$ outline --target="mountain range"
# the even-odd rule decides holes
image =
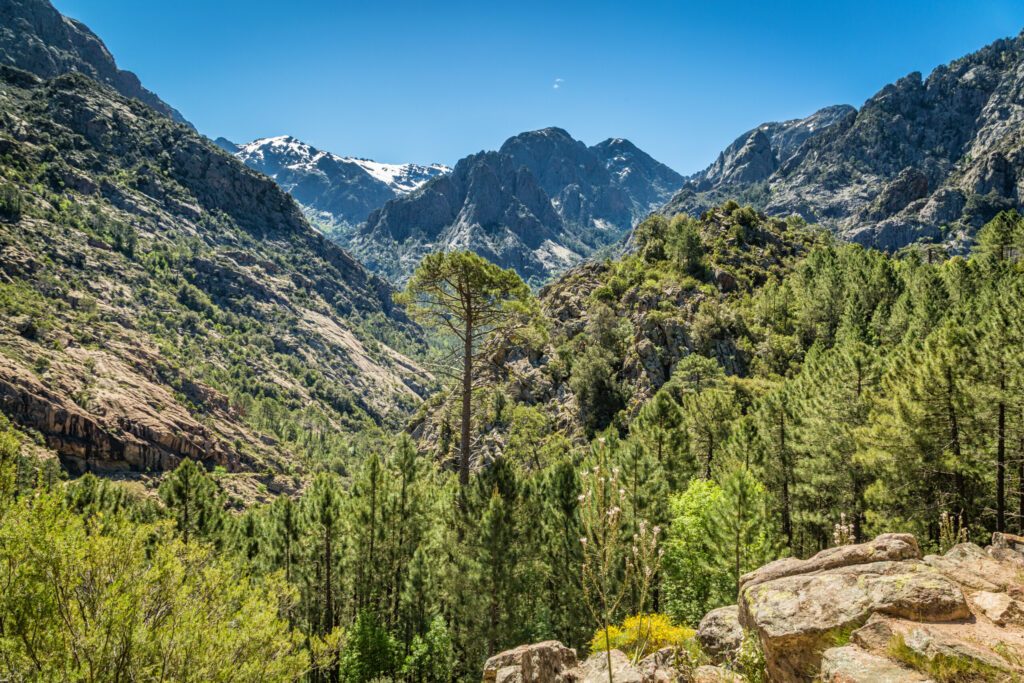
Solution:
[[[291,136],[262,138],[240,146],[221,137],[215,142],[251,167],[271,177],[300,203],[308,218],[330,238],[345,247],[373,271],[401,284],[424,255],[434,250],[471,249],[539,284],[622,237],[641,219],[664,204],[682,185],[684,178],[623,139],[609,139],[590,148],[556,127],[517,135],[507,140],[497,152],[481,152],[459,160],[454,170],[442,165],[388,164],[323,152]]]
[[[425,254],[431,251],[465,249],[474,251],[502,266],[516,269],[527,281],[542,282],[622,239],[639,220],[660,207],[683,182],[683,177],[624,139],[610,139],[590,147],[559,128],[548,128],[520,134],[506,140],[498,151],[480,152],[461,159],[450,173],[432,180],[416,191],[389,202],[369,216],[349,244],[354,254],[373,270],[401,283]]]
[[[688,213],[696,215],[729,198],[740,199],[772,215],[798,214],[810,222],[825,226],[845,238],[891,251],[919,240],[944,243],[962,251],[978,228],[1002,209],[1021,206],[1024,172],[1024,36],[996,41],[976,52],[935,69],[926,79],[916,72],[884,87],[858,110],[848,106],[828,107],[805,119],[761,125],[737,138],[707,169],[688,178],[685,187],[662,209],[665,214]]]
[[[281,427],[300,413],[316,435],[342,434],[371,425],[400,424],[425,393],[430,378],[413,359],[424,344],[419,331],[392,302],[393,283],[402,283],[423,255],[437,249],[471,249],[539,284],[614,246],[650,212],[700,214],[732,197],[779,216],[797,213],[850,239],[893,250],[921,238],[961,246],[998,209],[1020,206],[1024,145],[1024,38],[1004,39],[922,77],[915,73],[883,89],[860,108],[831,106],[804,119],[761,125],[739,137],[703,172],[684,178],[622,138],[589,146],[556,127],[511,136],[498,150],[471,154],[453,167],[393,165],[334,155],[284,135],[240,145],[206,139],[132,74],[121,70],[98,37],[42,0],[6,0],[0,4],[0,312],[0,410],[20,424],[31,427],[75,469],[164,468],[191,454],[236,470],[289,460],[313,445]]]

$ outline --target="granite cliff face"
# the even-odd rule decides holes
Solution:
[[[215,143],[234,154],[248,166],[271,177],[299,203],[307,217],[337,243],[347,246],[357,226],[366,220],[367,216],[390,200],[409,194],[430,180],[451,171],[444,165],[390,164],[351,157],[344,157],[317,149],[289,135],[255,140],[244,145],[235,145],[221,138]]]
[[[162,114],[182,123],[187,123],[182,115],[152,92],[144,88],[135,74],[120,70],[104,44],[87,26],[58,12],[47,0],[1,0],[0,5],[0,63],[19,68],[47,79],[71,72],[79,72],[111,87],[126,97],[138,99]]]
[[[957,248],[1000,209],[1022,206],[1022,140],[1024,72],[1024,36],[998,41],[970,55],[935,69],[926,79],[915,72],[883,88],[857,111],[847,107],[829,107],[806,119],[780,124],[765,124],[737,139],[708,169],[688,179],[687,186],[665,206],[666,214],[696,214],[730,197],[749,202],[771,215],[797,214],[828,227],[847,239],[892,250],[919,240],[945,242]]]
[[[621,238],[634,224],[664,202],[684,179],[625,140],[609,140],[589,148],[558,127],[519,134],[505,142],[498,151],[474,154],[459,161],[452,173],[431,181],[409,195],[390,202],[372,214],[351,243],[352,252],[371,268],[399,282],[407,278],[424,254],[437,250],[470,249],[505,267],[513,267],[527,280],[539,283]]]

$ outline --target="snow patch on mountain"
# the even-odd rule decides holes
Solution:
[[[324,160],[360,169],[375,180],[386,185],[398,195],[407,194],[414,191],[433,178],[450,172],[450,168],[441,164],[420,165],[411,163],[399,164],[384,163],[362,158],[341,156],[321,150],[291,136],[284,135],[258,139],[240,146],[236,155],[246,164],[254,167],[269,166],[264,172],[276,179],[280,176],[281,171],[286,169],[294,173],[324,174]]]

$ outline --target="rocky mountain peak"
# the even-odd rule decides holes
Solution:
[[[750,203],[772,215],[799,214],[808,221],[822,224],[849,239],[887,249],[896,249],[918,240],[945,242],[951,249],[963,251],[978,228],[1002,209],[1024,207],[1021,194],[1024,184],[1021,128],[1024,123],[1024,111],[1019,104],[1024,87],[1024,37],[1000,39],[972,54],[934,69],[927,77],[915,71],[883,87],[857,110],[844,106],[826,108],[805,119],[777,124],[765,124],[735,140],[707,170],[692,176],[682,190],[664,208],[665,213],[699,213],[730,198]],[[755,130],[761,130],[768,138],[771,155]]]
[[[684,178],[622,139],[611,139],[591,148],[560,128],[553,127],[521,133],[506,140],[497,152],[481,152],[462,159],[450,175],[426,183],[419,192],[394,200],[372,213],[350,247],[366,263],[394,280],[403,281],[426,252],[438,249],[472,249],[503,266],[515,268],[524,278],[538,283],[576,263],[602,246],[612,244],[680,187]]]
[[[389,164],[361,158],[340,156],[317,148],[291,135],[281,135],[257,139],[243,145],[234,145],[228,141],[220,146],[234,154],[248,166],[271,177],[298,201],[308,217],[341,244],[347,244],[356,225],[364,221],[371,212],[390,200],[417,190],[430,180],[450,172],[449,168],[441,164]]]

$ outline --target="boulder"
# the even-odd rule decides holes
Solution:
[[[691,676],[692,683],[742,683],[747,680],[744,676],[719,666],[702,665],[696,668]]]
[[[957,662],[961,669],[997,673],[1002,677],[1012,673],[1019,678],[1022,673],[1018,664],[1011,663],[1024,661],[1024,644],[1019,633],[1012,634],[999,627],[974,619],[955,622],[927,624],[879,615],[874,615],[865,625],[851,634],[851,642],[874,655],[899,660],[942,665],[938,660]]]
[[[578,664],[575,650],[567,647],[557,641],[545,641],[539,643],[521,646],[498,654],[488,659],[484,667],[483,678],[484,682],[505,683],[556,683],[565,680],[564,675]]]
[[[944,555],[929,555],[924,558],[925,562],[956,582],[970,589],[994,592],[1004,590],[1008,587],[1017,583],[1018,567],[1011,563],[1001,562],[973,543],[962,543],[953,547]]]
[[[655,679],[652,673],[648,673],[633,665],[628,657],[618,649],[609,652],[595,652],[574,670],[568,673],[567,679],[579,683],[607,683],[609,679],[609,658],[612,680],[616,683],[654,683]]]
[[[744,588],[768,581],[784,577],[867,563],[916,559],[921,557],[920,550],[916,540],[912,534],[883,534],[869,542],[826,549],[806,560],[794,558],[784,558],[768,564],[741,577],[740,582],[741,592]]]
[[[977,610],[997,625],[1002,626],[1009,624],[1024,625],[1024,605],[1006,593],[997,593],[980,591],[971,596],[971,602]]]
[[[854,645],[830,648],[823,653],[820,677],[821,683],[924,683],[931,680],[916,672],[899,665],[888,659],[868,652]]]
[[[672,683],[678,679],[677,660],[677,652],[675,648],[666,647],[644,658],[637,664],[637,668],[653,683]]]
[[[713,661],[721,662],[730,659],[740,646],[743,639],[743,629],[739,622],[739,607],[734,605],[713,610],[704,616],[699,625],[696,634],[702,649]]]
[[[737,286],[737,282],[735,276],[731,273],[725,270],[720,269],[716,269],[713,274],[715,282],[719,289],[724,292],[730,292],[735,290]]]
[[[758,634],[766,656],[768,671],[773,681],[810,681],[819,670],[822,652],[842,634],[861,625],[875,612],[922,621],[945,621],[963,618],[971,614],[959,586],[928,565],[916,560],[900,562],[886,561],[840,567],[811,574],[789,576],[747,585],[740,593],[740,623]]]
[[[919,658],[932,662],[940,659],[960,662],[963,667],[990,673],[1001,672],[1009,674],[1011,669],[1007,661],[995,653],[974,645],[962,639],[952,637],[939,631],[931,629],[923,625],[916,625],[901,634],[903,646]]]

